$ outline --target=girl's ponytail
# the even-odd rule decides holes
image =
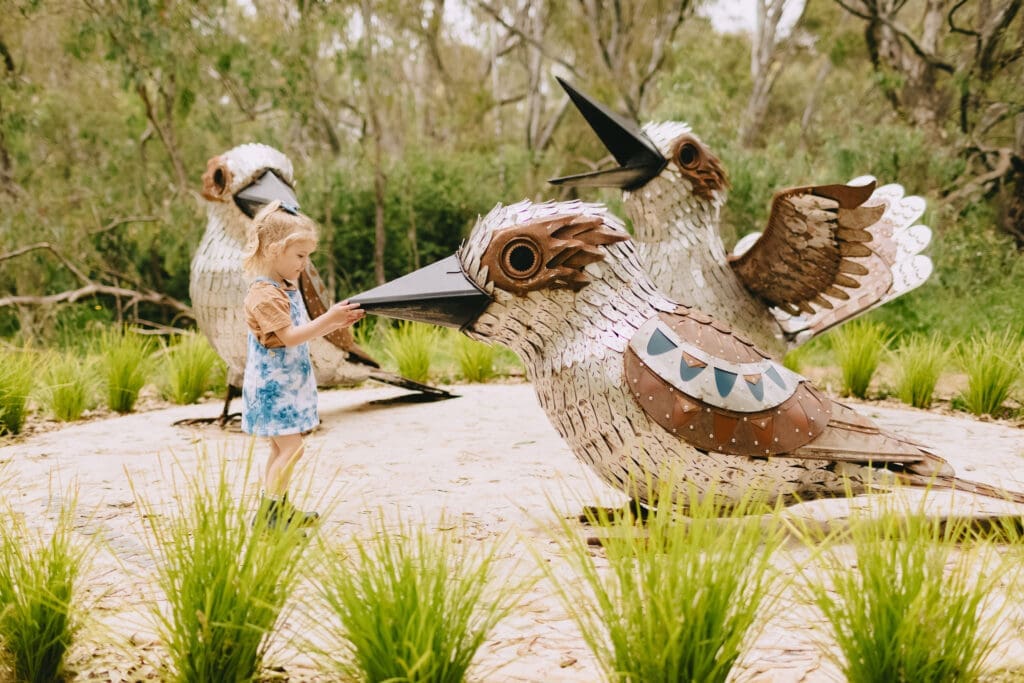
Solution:
[[[246,273],[255,273],[259,271],[266,257],[265,251],[266,241],[263,234],[266,226],[266,217],[275,211],[280,207],[281,202],[276,200],[263,207],[253,218],[248,230],[246,243],[243,254],[243,267]]]

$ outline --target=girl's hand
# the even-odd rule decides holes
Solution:
[[[335,304],[324,314],[333,324],[336,329],[349,326],[364,317],[365,311],[361,309],[357,303],[350,303],[346,300]]]

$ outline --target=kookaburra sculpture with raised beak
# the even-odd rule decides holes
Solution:
[[[522,358],[542,408],[576,456],[608,482],[650,505],[650,490],[669,482],[737,500],[752,491],[788,501],[845,494],[896,481],[912,486],[950,487],[1001,498],[995,489],[956,478],[951,465],[925,448],[879,428],[870,420],[824,395],[809,380],[787,369],[725,323],[662,295],[647,275],[622,223],[601,205],[570,202],[535,204],[526,201],[496,208],[478,222],[457,254],[352,298],[369,313],[456,327],[472,338],[509,347]]]
[[[267,203],[278,200],[295,207],[299,206],[293,187],[293,171],[291,161],[278,150],[263,144],[243,144],[210,159],[203,180],[202,194],[207,206],[208,221],[204,235],[192,261],[190,279],[190,297],[198,326],[227,365],[229,390],[221,420],[226,421],[231,397],[239,395],[247,354],[247,329],[243,307],[248,281],[243,270],[243,254],[251,218]],[[348,327],[309,342],[314,372],[319,386],[349,386],[371,379],[420,392],[426,397],[449,398],[453,395],[445,391],[418,383],[380,369],[379,363],[356,344]],[[311,263],[300,277],[299,286],[310,318],[320,316],[331,304],[331,296]]]
[[[669,296],[687,302],[729,324],[775,356],[843,322],[872,309],[922,284],[932,272],[931,259],[919,253],[932,238],[929,228],[914,224],[926,208],[923,198],[904,195],[903,187],[893,184],[880,187],[867,175],[847,184],[798,187],[775,192],[767,227],[740,240],[731,254],[727,254],[718,228],[729,185],[722,163],[684,122],[649,123],[641,130],[559,78],[573,102],[617,162],[616,168],[552,179],[558,185],[614,187],[624,189],[624,207],[632,223],[639,257],[655,284]]]

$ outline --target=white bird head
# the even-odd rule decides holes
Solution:
[[[536,204],[524,201],[507,206],[499,205],[479,220],[457,254],[349,299],[373,314],[454,327],[477,339],[498,342],[529,355],[527,330],[536,326],[580,330],[604,307],[613,305],[622,317],[642,307],[635,299],[638,283],[655,298],[661,299],[643,271],[623,224],[602,205],[576,201]],[[629,297],[634,303],[622,303]]]
[[[626,207],[634,221],[638,237],[644,241],[659,237],[643,233],[677,212],[684,221],[687,214],[703,215],[705,222],[717,219],[719,209],[724,204],[729,184],[726,173],[720,161],[686,123],[673,121],[648,123],[641,130],[588,96],[559,79],[572,101],[618,163],[617,168],[551,179],[552,184],[561,185],[620,188],[624,190]],[[651,213],[661,217],[661,221],[651,220]]]
[[[262,206],[274,200],[279,200],[298,209],[298,203],[293,187],[293,169],[291,161],[281,152],[267,145],[256,143],[240,145],[210,159],[203,177],[202,197],[207,201],[209,221],[219,220],[227,233],[244,242],[249,221]]]

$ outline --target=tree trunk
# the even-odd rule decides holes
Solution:
[[[377,103],[375,82],[372,75],[374,71],[375,34],[373,26],[373,14],[370,0],[363,0],[361,7],[365,31],[366,75],[365,82],[367,109],[369,128],[368,132],[372,146],[372,161],[374,176],[375,227],[374,236],[374,270],[375,280],[378,285],[386,283],[385,262],[386,233],[384,215],[386,188],[386,179],[383,168],[383,133]]]
[[[1011,158],[1012,169],[1009,174],[1006,185],[1004,205],[1001,215],[1001,226],[1008,233],[1014,237],[1018,251],[1024,251],[1024,113],[1019,113],[1015,121],[1015,140],[1013,156]]]

